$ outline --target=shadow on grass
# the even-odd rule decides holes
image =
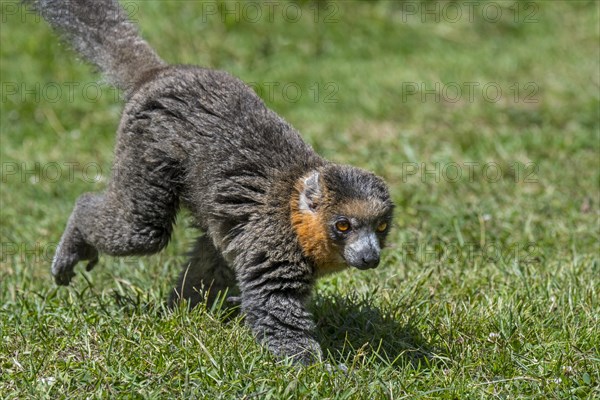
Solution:
[[[240,302],[237,292],[233,292],[231,297],[226,291],[223,295],[220,291],[213,302],[207,302],[206,298],[199,304],[192,305],[184,300],[174,305],[170,305],[167,300],[168,295],[163,295],[159,297],[149,298],[141,298],[139,292],[134,295],[130,293],[122,294],[115,290],[110,294],[117,306],[121,307],[122,311],[132,315],[140,310],[146,314],[154,315],[161,318],[164,317],[178,309],[186,310],[188,312],[197,312],[201,308],[224,323],[228,323],[236,319],[241,315]]]
[[[434,356],[435,348],[425,339],[415,327],[410,324],[400,324],[394,316],[394,311],[386,312],[374,307],[368,298],[360,299],[355,296],[349,297],[328,296],[316,298],[312,309],[317,323],[317,339],[321,344],[325,354],[329,353],[338,363],[347,363],[352,361],[354,357],[362,356],[374,363],[381,363],[400,368],[411,363],[414,367],[436,363]]]
[[[403,310],[395,309],[382,310],[373,306],[374,302],[370,297],[330,295],[316,297],[311,308],[317,325],[316,336],[326,356],[328,354],[338,363],[350,364],[357,361],[388,365],[398,369],[410,364],[415,367],[429,366],[437,362],[439,358],[433,357],[440,352],[423,337],[416,327],[410,323],[399,323],[397,315]],[[142,312],[162,317],[171,312],[164,302],[142,296],[138,293],[133,297],[130,292],[124,295],[114,291],[112,297],[125,313]],[[240,309],[236,302],[228,301],[227,297],[220,297],[215,304],[206,310],[225,324],[238,320]],[[186,303],[177,306],[183,309],[188,308]],[[407,320],[417,321],[418,316]]]

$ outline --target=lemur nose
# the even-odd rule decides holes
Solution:
[[[380,259],[379,255],[375,254],[367,256],[366,256],[362,258],[363,263],[366,268],[376,268],[380,261]]]

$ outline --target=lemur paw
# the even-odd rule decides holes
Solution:
[[[91,271],[95,266],[98,263],[99,259],[97,251],[94,257],[90,260],[88,262],[86,266],[86,271]]]
[[[73,271],[75,265],[79,261],[76,254],[66,255],[60,255],[60,249],[58,249],[53,261],[52,268],[52,275],[54,276],[55,282],[59,285],[68,285],[75,274]]]
[[[54,276],[55,282],[59,285],[68,285],[75,274],[74,269],[75,265],[80,261],[89,260],[85,270],[90,271],[98,261],[98,251],[93,247],[83,242],[80,242],[76,245],[71,244],[69,245],[64,242],[67,241],[63,239],[57,248],[52,265],[52,275]]]
[[[242,300],[240,296],[229,296],[226,298],[226,302],[231,305],[236,306],[240,306],[242,302]]]
[[[337,375],[341,373],[345,375],[348,375],[349,371],[348,367],[343,363],[337,364],[338,365],[333,365],[329,363],[325,363],[324,366],[327,372],[332,375]]]

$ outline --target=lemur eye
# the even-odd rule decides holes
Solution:
[[[339,220],[341,221],[337,221],[335,225],[336,229],[341,232],[347,232],[350,228],[351,227],[349,221],[345,220]]]
[[[378,232],[383,232],[387,229],[388,225],[387,222],[381,222],[376,228]]]

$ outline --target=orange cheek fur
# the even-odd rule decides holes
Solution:
[[[304,212],[299,210],[297,196],[294,196],[291,203],[291,219],[292,225],[296,233],[304,254],[315,262],[317,275],[323,275],[341,270],[345,268],[345,264],[334,244],[332,244],[327,232],[326,222],[322,220],[321,216],[317,213]]]

